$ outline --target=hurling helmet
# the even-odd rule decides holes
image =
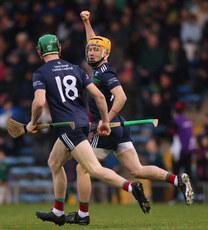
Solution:
[[[104,37],[98,36],[96,36],[92,38],[88,41],[86,48],[86,52],[85,53],[88,64],[92,67],[97,67],[102,60],[107,59],[107,58],[110,54],[111,50],[111,44],[110,40]],[[99,46],[101,49],[101,57],[99,61],[90,61],[89,58],[88,54],[88,50],[90,46]],[[107,56],[104,57],[104,55],[107,51]]]
[[[39,38],[38,45],[38,50],[40,50],[42,56],[44,56],[48,54],[52,54],[59,53],[59,49],[60,43],[58,39],[55,35],[48,34],[46,35],[45,35]]]

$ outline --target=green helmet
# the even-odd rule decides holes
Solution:
[[[46,35],[45,35],[39,38],[38,45],[38,50],[40,50],[42,56],[44,56],[48,54],[52,54],[59,53],[59,49],[60,43],[58,39],[55,35],[48,34]]]

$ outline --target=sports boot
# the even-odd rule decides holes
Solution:
[[[78,212],[71,212],[73,213],[69,213],[69,215],[66,215],[65,218],[66,223],[72,224],[87,225],[90,223],[90,218],[91,217],[87,216],[83,218],[78,215]]]
[[[53,222],[58,225],[60,226],[65,224],[65,217],[64,213],[63,215],[59,217],[57,216],[52,212],[42,212],[38,211],[37,213],[36,211],[36,216],[42,220],[43,221],[48,221]]]
[[[132,187],[132,194],[133,194],[135,198],[138,202],[142,210],[145,214],[149,214],[150,212],[151,206],[150,208],[150,203],[146,198],[144,194],[143,187],[142,183],[140,181],[136,181],[131,183]]]
[[[187,205],[191,205],[193,202],[194,197],[194,193],[190,182],[189,176],[185,173],[182,174],[177,176],[178,180],[178,186],[180,190],[183,194]]]

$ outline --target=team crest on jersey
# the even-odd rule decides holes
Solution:
[[[48,51],[52,50],[52,45],[48,45],[47,47]]]
[[[96,71],[94,71],[96,72],[92,71],[89,76],[90,76],[91,81],[97,86],[97,87],[101,85],[101,80],[97,78],[97,74],[100,72]]]

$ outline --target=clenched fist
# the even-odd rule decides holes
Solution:
[[[82,11],[80,14],[82,20],[85,21],[89,20],[90,14],[90,12],[88,11]]]

